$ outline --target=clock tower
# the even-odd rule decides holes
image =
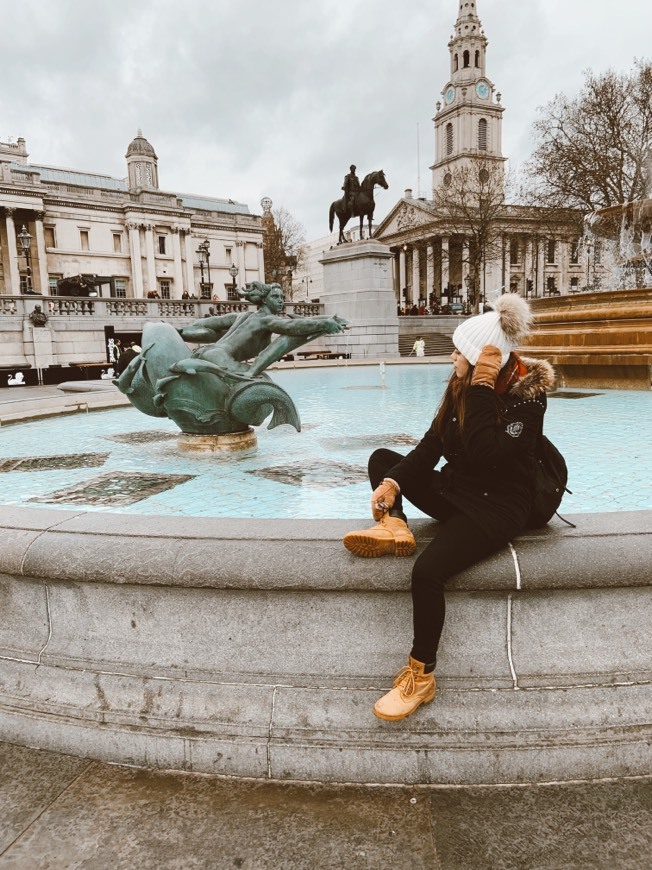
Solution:
[[[435,128],[435,162],[431,169],[433,190],[445,183],[447,174],[475,159],[489,160],[502,168],[505,159],[502,155],[502,115],[504,108],[500,103],[501,96],[486,75],[486,51],[488,42],[478,16],[476,0],[458,0],[459,9],[454,33],[448,44],[450,56],[450,78],[442,90],[442,100],[436,103]]]

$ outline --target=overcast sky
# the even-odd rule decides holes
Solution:
[[[139,127],[157,151],[161,189],[236,199],[258,214],[262,195],[293,212],[312,240],[328,233],[328,212],[351,162],[357,164],[359,177],[383,167],[390,187],[376,193],[376,219],[382,219],[408,187],[428,194],[434,151],[432,115],[449,73],[448,43],[458,12],[457,0],[224,0],[0,0],[0,141],[25,137],[32,162],[126,177],[125,150]],[[532,149],[531,128],[538,108],[559,93],[577,94],[584,70],[631,69],[634,58],[651,56],[652,1],[640,0],[477,0],[478,12],[489,40],[486,72],[503,96],[503,151],[517,167]]]

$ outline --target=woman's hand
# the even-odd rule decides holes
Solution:
[[[484,385],[493,389],[497,378],[502,366],[502,353],[499,348],[491,345],[484,346],[474,368],[471,385]]]
[[[391,509],[399,492],[399,487],[395,482],[388,479],[384,479],[371,495],[371,507],[374,520],[380,520],[385,513]]]

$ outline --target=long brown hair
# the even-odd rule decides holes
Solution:
[[[474,371],[474,367],[470,365],[464,377],[460,378],[453,371],[436,412],[434,420],[434,429],[441,439],[443,437],[447,422],[453,413],[457,416],[460,428],[463,429],[466,403],[466,392],[471,383]]]
[[[434,418],[434,427],[438,437],[443,438],[447,422],[454,413],[461,431],[464,427],[467,390],[471,385],[475,367],[469,364],[466,374],[461,379],[453,371]],[[506,364],[501,371],[495,388],[497,400],[496,424],[501,423],[505,418],[505,406],[502,396],[526,370],[521,360],[515,354],[511,354],[509,359],[510,367]],[[503,382],[501,386],[501,377]]]

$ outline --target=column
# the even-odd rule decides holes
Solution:
[[[415,245],[412,249],[412,301],[417,304],[419,303],[420,293],[420,263],[419,248]]]
[[[186,278],[186,286],[185,288],[190,295],[198,295],[195,289],[194,268],[194,257],[192,237],[192,233],[190,229],[185,229],[182,231],[185,235],[185,256]]]
[[[524,295],[527,296],[528,281],[533,281],[532,266],[533,261],[532,240],[531,236],[526,238],[525,243],[523,259],[524,277]]]
[[[183,290],[183,277],[181,252],[179,227],[174,225],[171,227],[174,264],[174,298],[180,298]]]
[[[9,286],[8,291],[10,295],[20,295],[20,275],[18,265],[18,257],[15,226],[13,217],[16,210],[8,207],[5,211],[7,238],[8,242],[9,273]]]
[[[153,224],[143,224],[145,231],[146,265],[147,283],[147,291],[153,291],[157,290],[155,259],[153,228]]]
[[[431,239],[427,241],[426,254],[426,305],[430,306],[430,294],[435,292],[434,254],[433,244],[433,240]]]
[[[509,235],[505,235],[503,238],[503,283],[505,292],[509,292],[511,285],[511,239]]]
[[[236,278],[236,284],[242,287],[244,287],[246,280],[245,253],[243,241],[236,241],[235,244],[237,249],[237,253],[239,272]]]
[[[265,278],[263,246],[263,242],[256,242],[257,248],[258,270],[259,275],[258,279],[260,282],[264,282]]]
[[[535,287],[535,295],[542,296],[545,289],[545,243],[540,242],[538,246],[537,255],[537,281]]]
[[[470,244],[468,238],[464,237],[462,247],[462,295],[464,299],[468,299],[470,267],[469,258],[469,250]]]
[[[38,211],[35,216],[35,230],[37,249],[39,284],[39,289],[42,295],[47,295],[49,292],[49,285],[44,230],[43,222],[44,214]]]
[[[403,290],[407,288],[406,250],[404,246],[402,246],[399,253],[399,282],[400,286],[399,291],[399,297],[401,305],[407,304],[407,296],[403,294]]]
[[[140,243],[139,228],[138,224],[133,222],[128,222],[126,226],[128,230],[132,268],[133,288],[134,298],[143,298],[143,287],[141,253]]]
[[[450,299],[450,294],[448,289],[448,285],[450,280],[449,242],[449,237],[442,237],[441,244],[441,291],[442,295],[446,296]]]

